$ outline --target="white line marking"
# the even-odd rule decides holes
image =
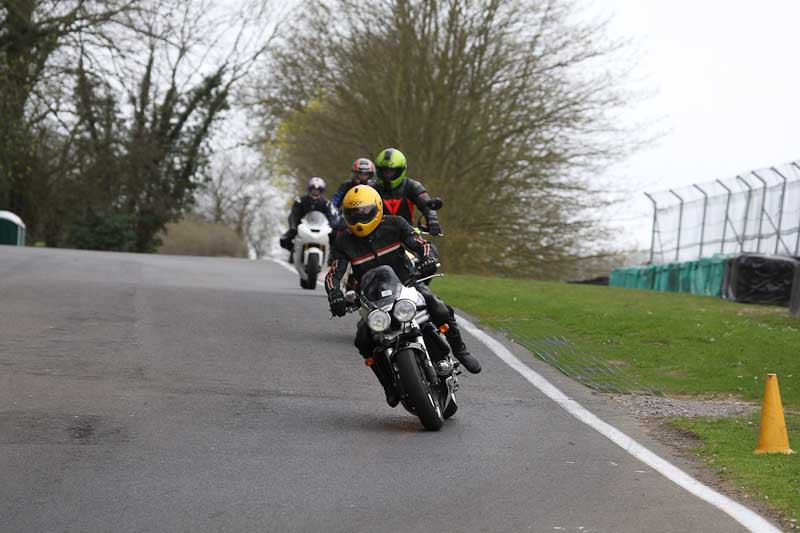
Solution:
[[[543,377],[522,362],[499,342],[459,315],[458,320],[468,332],[479,340],[509,366],[520,374],[544,394],[573,416],[591,427],[633,456],[657,471],[684,489],[726,513],[750,531],[757,532],[781,532],[769,522],[758,514],[703,484],[622,432],[599,418],[578,403],[567,396]]]
[[[270,258],[270,262],[271,261],[283,267],[288,270],[294,274],[296,274],[296,269],[290,264],[286,261],[281,259],[274,258]]]
[[[291,264],[284,260],[272,257],[269,260],[283,267],[292,273],[297,274],[295,267]],[[323,269],[318,276],[318,281],[324,283],[327,272]]]

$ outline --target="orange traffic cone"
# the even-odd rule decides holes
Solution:
[[[757,447],[753,452],[757,454],[772,453],[794,454],[793,450],[789,447],[788,436],[777,378],[776,374],[768,374],[766,378],[765,389],[763,400],[759,435]]]

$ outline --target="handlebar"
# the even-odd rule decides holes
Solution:
[[[429,276],[421,278],[417,277],[421,274],[416,267],[418,260],[414,259],[412,262],[413,268],[410,272],[409,279],[403,284],[408,287],[409,287],[426,281],[438,277],[444,277],[444,273],[435,273]],[[441,263],[436,262],[437,269],[441,267]]]
[[[357,312],[360,308],[359,304],[347,304],[346,310],[346,314]],[[332,314],[329,315],[329,321],[330,319],[339,318],[337,317],[336,317]]]

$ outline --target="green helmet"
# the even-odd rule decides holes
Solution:
[[[394,148],[388,148],[379,153],[375,161],[378,178],[384,187],[390,190],[398,187],[402,184],[406,177],[406,159],[403,153]]]

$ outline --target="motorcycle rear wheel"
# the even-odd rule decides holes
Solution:
[[[414,407],[417,415],[425,428],[431,431],[436,431],[442,428],[444,417],[437,396],[436,391],[432,390],[423,376],[414,350],[409,349],[400,351],[396,356],[396,360],[403,388]]]

